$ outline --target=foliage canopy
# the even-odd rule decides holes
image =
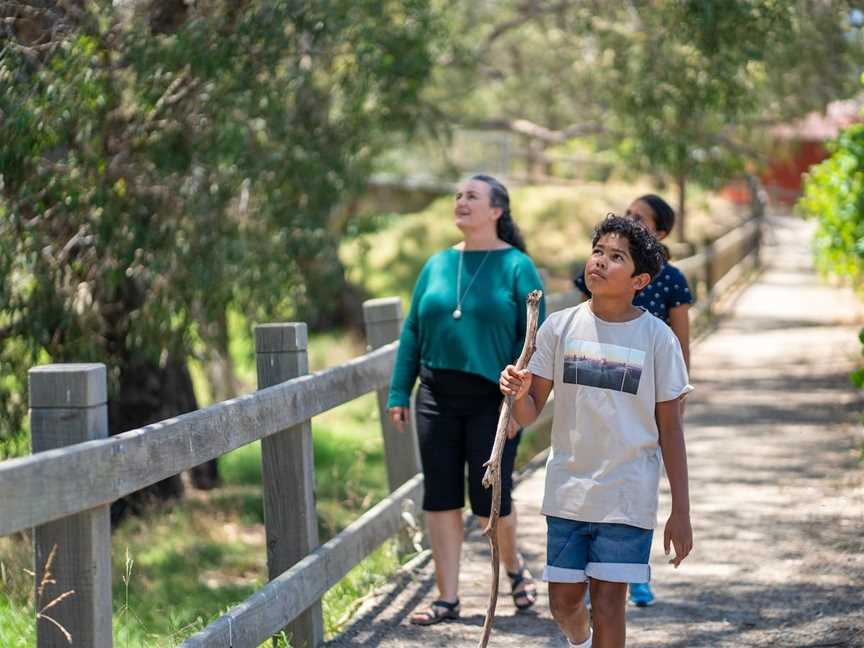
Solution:
[[[844,130],[836,141],[832,143],[830,157],[809,171],[804,188],[804,195],[798,206],[818,222],[815,243],[818,263],[823,271],[850,279],[858,289],[864,284],[864,125],[859,124]]]
[[[166,364],[166,358],[186,359],[197,336],[216,343],[229,304],[255,320],[306,319],[337,314],[345,283],[336,250],[343,225],[336,208],[361,187],[372,161],[391,131],[411,131],[422,115],[418,97],[430,73],[442,29],[428,1],[326,0],[313,2],[259,1],[202,3],[198,9],[178,2],[172,19],[160,3],[66,3],[66,10],[49,10],[34,2],[24,14],[4,6],[16,37],[4,41],[0,54],[0,327],[4,373],[13,366],[18,385],[4,385],[4,429],[16,429],[23,410],[23,371],[41,352],[57,362],[84,358],[109,363],[115,393],[124,371],[137,364]]]
[[[439,101],[465,124],[504,123],[527,119],[548,129],[539,135],[549,145],[590,134],[598,149],[612,151],[630,169],[676,183],[682,193],[687,180],[714,187],[761,161],[766,127],[824,107],[829,101],[855,93],[864,43],[858,28],[849,22],[853,2],[800,0],[740,0],[733,2],[708,2],[701,0],[662,0],[655,2],[523,2],[500,0],[474,5],[453,32],[464,35],[466,51],[477,64],[471,68],[457,62],[446,71]],[[458,93],[447,89],[468,87],[473,91]],[[470,86],[462,76],[466,73],[474,79]]]

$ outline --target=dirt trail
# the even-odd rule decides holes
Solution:
[[[691,481],[691,501],[696,550],[678,571],[667,565],[662,554],[662,525],[655,535],[653,566],[658,603],[649,609],[628,609],[628,647],[719,648],[749,646],[864,648],[864,467],[857,463],[862,439],[859,418],[864,400],[848,383],[847,374],[859,359],[857,335],[864,313],[851,291],[821,284],[810,265],[810,226],[792,218],[770,217],[764,259],[769,269],[739,296],[717,328],[694,346],[692,380],[697,389],[688,402],[686,425]],[[489,581],[487,544],[475,529],[466,543],[461,581],[462,620],[421,629],[407,624],[409,612],[434,595],[434,578],[428,561],[374,595],[342,635],[327,644],[333,648],[348,646],[475,646],[480,636]],[[516,615],[505,580],[490,647],[566,646],[549,614],[544,589],[534,612]],[[538,511],[544,473],[540,468],[522,482],[516,492],[521,519],[520,540],[533,573],[540,574],[545,556],[545,525]],[[661,492],[661,509],[669,508],[668,491]]]

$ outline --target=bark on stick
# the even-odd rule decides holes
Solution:
[[[512,396],[506,396],[502,405],[491,455],[485,465],[486,471],[482,481],[485,488],[493,487],[492,504],[488,524],[483,533],[489,537],[491,549],[491,559],[492,575],[491,590],[479,648],[486,648],[491,632],[497,602],[499,583],[500,561],[499,545],[497,535],[497,526],[501,503],[501,461],[512,412]],[[525,339],[522,351],[515,365],[518,371],[525,368],[534,352],[536,335],[538,326],[540,301],[543,294],[541,290],[534,290],[527,296],[527,322]]]

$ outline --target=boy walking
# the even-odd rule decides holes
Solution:
[[[542,513],[547,517],[547,562],[544,572],[552,614],[572,646],[580,648],[624,648],[627,583],[648,581],[650,548],[656,519],[661,453],[672,493],[672,512],[665,526],[664,545],[667,555],[672,544],[676,555],[670,562],[677,567],[692,548],[686,456],[679,399],[691,390],[679,342],[668,325],[631,304],[636,293],[647,285],[663,264],[661,244],[642,226],[631,219],[610,215],[596,228],[585,276],[592,300],[549,316],[538,332],[535,353],[527,370],[518,373],[511,364],[500,375],[501,392],[514,397],[513,415],[523,427],[535,421],[554,387],[556,395],[552,434],[552,449],[548,462]],[[589,586],[592,604],[593,640],[583,596]]]

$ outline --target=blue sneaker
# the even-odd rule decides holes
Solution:
[[[629,601],[634,605],[638,607],[647,607],[653,605],[655,601],[655,596],[651,588],[649,583],[631,583],[629,586]]]

